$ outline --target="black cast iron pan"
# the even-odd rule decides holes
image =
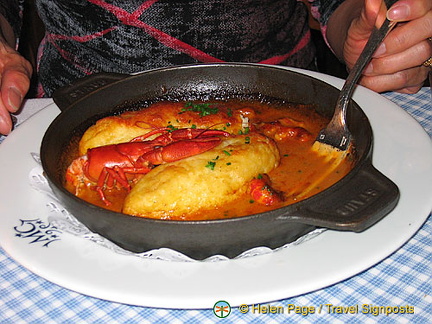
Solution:
[[[78,136],[97,119],[122,111],[126,108],[162,100],[185,100],[216,99],[238,97],[268,97],[295,103],[314,104],[319,113],[331,116],[339,91],[335,88],[316,79],[281,68],[251,64],[218,63],[173,67],[149,71],[134,75],[112,74],[96,74],[57,91],[53,98],[62,111],[49,127],[43,139],[41,147],[41,158],[43,167],[51,187],[64,205],[74,216],[91,230],[109,239],[125,249],[135,252],[141,252],[161,247],[171,248],[196,259],[202,259],[212,255],[220,254],[232,258],[244,251],[257,246],[280,247],[319,227],[340,230],[360,232],[371,226],[391,211],[397,203],[400,194],[396,185],[373,167],[371,160],[373,137],[369,121],[357,104],[352,102],[348,112],[348,125],[356,143],[357,160],[354,168],[348,175],[328,189],[299,203],[264,213],[238,218],[204,221],[169,221],[140,218],[109,211],[86,202],[76,197],[63,188],[63,175],[62,154],[73,136]]]

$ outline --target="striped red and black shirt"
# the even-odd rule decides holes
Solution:
[[[166,0],[36,0],[39,14],[46,27],[46,34],[40,47],[38,65],[38,72],[41,85],[41,95],[50,96],[54,90],[78,78],[101,71],[109,72],[130,73],[161,67],[200,62],[249,62],[293,66],[313,70],[315,63],[315,51],[311,38],[308,22],[308,12],[304,2],[296,0],[204,0],[184,0],[180,1]],[[324,27],[331,12],[344,0],[310,0]],[[18,0],[2,0],[0,11],[19,32]]]

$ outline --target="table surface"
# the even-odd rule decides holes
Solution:
[[[371,268],[353,277],[323,289],[296,297],[272,302],[261,306],[274,306],[276,310],[282,307],[284,311],[279,313],[249,312],[244,314],[237,308],[233,308],[227,318],[218,318],[212,309],[198,310],[183,310],[142,307],[120,304],[82,295],[49,282],[31,272],[13,260],[0,247],[0,323],[162,323],[212,323],[216,322],[233,323],[280,323],[285,322],[322,323],[430,323],[432,319],[432,269],[431,265],[432,253],[432,222],[430,214],[425,223],[412,238],[397,251]],[[419,93],[412,95],[389,93],[383,95],[404,109],[418,121],[430,136],[432,136],[432,107],[431,92],[429,88],[423,88]],[[292,312],[288,315],[287,308],[289,304],[301,307],[297,310],[329,304],[342,307],[355,306],[361,309],[362,305],[397,307],[408,312],[388,315],[369,313],[343,314],[343,308],[307,315]],[[23,111],[18,117],[18,124],[49,103],[51,99],[33,99],[26,103]],[[0,137],[1,142],[5,137]]]

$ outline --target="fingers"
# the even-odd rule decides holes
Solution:
[[[414,93],[420,89],[426,79],[430,69],[422,65],[426,60],[432,56],[432,42],[428,39],[432,38],[432,0],[399,0],[389,10],[378,7],[380,0],[365,0],[365,6],[361,16],[358,20],[356,27],[370,33],[373,20],[377,27],[386,16],[399,22],[376,51],[370,63],[364,71],[359,83],[377,92],[394,91],[405,93]],[[353,62],[357,59],[360,52],[359,49],[364,47],[360,40],[353,36],[362,35],[362,33],[352,27],[347,42],[351,47],[345,46],[344,56],[348,67],[352,66]]]
[[[391,7],[387,13],[388,20],[401,21],[407,21],[419,18],[432,9],[432,1],[418,0],[400,0]]]
[[[392,54],[392,47],[390,50],[386,50],[387,54],[380,55],[374,57],[363,73],[370,76],[380,74],[387,74],[394,73],[398,71],[420,66],[430,57],[432,56],[432,42],[426,39],[412,45],[405,50]]]
[[[349,37],[355,41],[360,41],[366,43],[367,40],[374,27],[377,22],[377,18],[380,14],[380,24],[385,18],[385,8],[381,0],[365,0],[365,4],[363,9],[360,15],[357,19],[354,19],[349,31]]]
[[[426,14],[419,18],[406,23],[402,23],[396,26],[396,28],[389,34],[375,54],[374,57],[389,55],[404,51],[414,46],[419,46],[421,42],[426,56],[430,54],[430,42],[428,43],[427,39],[432,37],[432,12],[430,9]],[[425,57],[423,61],[427,59],[427,57]]]
[[[0,133],[5,135],[9,134],[12,128],[12,123],[10,113],[16,112],[20,107],[27,91],[30,83],[29,78],[26,74],[16,71],[8,70],[6,74],[2,76],[1,83],[1,90],[0,111]]]
[[[377,92],[394,91],[404,93],[415,93],[419,91],[423,85],[424,82],[427,77],[429,69],[424,67],[417,67],[413,68],[400,71],[390,74],[384,74],[372,76],[368,76],[366,75],[362,76],[359,82],[362,85],[372,90]]]
[[[368,40],[372,31],[376,25],[381,25],[385,18],[386,12],[386,8],[382,0],[365,0],[364,6],[359,17],[353,20],[349,28],[346,40],[343,47],[343,58],[348,68],[351,69],[357,60]]]
[[[29,88],[30,84],[31,71],[31,67],[26,64],[28,62],[22,62],[18,64],[14,64],[4,68],[1,77],[1,84],[0,88],[1,100],[5,108],[10,112],[15,112],[21,107],[22,101],[26,94]]]
[[[388,9],[385,4],[382,0],[365,0],[364,9],[360,18],[359,22],[363,24],[363,28],[365,33],[366,33],[365,37],[369,36],[373,28],[373,27],[380,28],[386,18],[387,11]]]
[[[413,19],[399,24],[387,37],[375,53],[371,62],[364,72],[365,75],[361,81],[362,84],[379,92],[391,90],[406,93],[412,93],[419,90],[427,78],[430,69],[422,65],[426,60],[432,56],[432,41],[429,40],[432,35],[432,1],[417,0],[413,2],[410,0],[402,0],[398,2],[389,10],[388,15],[392,16],[392,10],[396,10],[400,15],[401,9],[396,6],[405,6],[410,5],[410,11],[405,12],[405,19]]]
[[[0,134],[6,135],[9,134],[12,128],[12,122],[11,117],[8,111],[3,107],[1,101],[0,103]]]
[[[0,43],[0,134],[9,134],[12,128],[12,123],[10,113],[16,112],[20,107],[30,85],[30,79],[32,71],[31,64],[27,61],[14,50],[3,43]]]

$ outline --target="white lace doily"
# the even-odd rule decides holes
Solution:
[[[83,239],[89,240],[99,245],[109,249],[116,253],[144,258],[170,261],[185,262],[214,262],[228,260],[227,256],[215,255],[202,260],[195,260],[177,251],[167,248],[156,249],[140,253],[133,253],[122,248],[98,234],[92,232],[65,209],[53,193],[44,175],[40,160],[39,155],[35,153],[31,153],[32,157],[39,165],[31,170],[29,176],[29,181],[32,188],[46,195],[51,200],[46,204],[48,215],[48,221],[62,231]],[[276,249],[271,249],[267,247],[258,247],[245,251],[233,259],[246,258],[275,252],[298,245],[313,238],[322,233],[326,229],[316,229],[294,241]]]

